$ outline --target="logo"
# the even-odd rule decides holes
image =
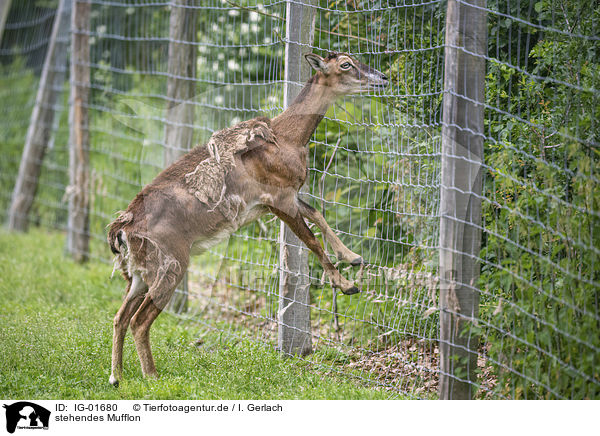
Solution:
[[[22,401],[23,402],[17,402],[11,405],[2,405],[6,410],[6,428],[9,433],[14,433],[16,429],[48,429],[50,415],[50,411],[34,403]]]

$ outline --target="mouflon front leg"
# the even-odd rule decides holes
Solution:
[[[327,223],[322,214],[317,210],[298,198],[298,205],[301,215],[308,219],[317,225],[323,234],[324,241],[330,244],[337,258],[342,261],[347,262],[354,266],[360,265],[364,263],[363,258],[346,247],[343,243],[333,231]]]
[[[291,216],[284,212],[276,208],[271,206],[270,210],[289,226],[290,228],[298,237],[317,257],[319,261],[330,278],[333,286],[340,289],[345,295],[351,295],[359,292],[359,289],[350,281],[343,277],[331,262],[324,251],[320,243],[308,227],[301,213],[298,209],[295,216]]]

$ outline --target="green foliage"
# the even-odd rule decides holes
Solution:
[[[10,203],[12,192],[17,175],[27,128],[35,96],[32,91],[36,86],[38,81],[32,71],[26,69],[24,58],[17,58],[9,65],[0,65],[0,98],[6,102],[1,111],[0,124],[0,144],[2,144],[2,153],[3,157],[0,161],[0,219],[3,223]]]
[[[597,174],[599,133],[595,114],[600,113],[598,94],[600,75],[597,41],[546,31],[515,32],[522,26],[514,21],[497,18],[490,21],[491,53],[497,48],[501,62],[493,60],[488,63],[487,102],[502,111],[488,110],[485,129],[496,141],[486,144],[485,159],[489,167],[485,181],[483,262],[479,287],[483,290],[481,316],[490,325],[486,337],[498,380],[496,387],[499,393],[516,398],[598,398],[600,394],[600,378],[597,368],[600,363],[599,308],[598,304],[600,276],[598,249],[600,245],[600,193]],[[535,3],[532,21],[570,33],[595,36],[600,9],[596,2],[560,2],[560,15],[555,2],[541,1]],[[520,2],[513,13],[526,10],[529,2]],[[491,4],[493,8],[503,8],[503,2]],[[512,58],[513,66],[505,64]]]

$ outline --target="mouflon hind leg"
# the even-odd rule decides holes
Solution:
[[[156,274],[156,279],[145,296],[140,306],[131,319],[130,324],[142,370],[144,377],[150,377],[157,378],[158,374],[151,351],[149,334],[152,324],[169,302],[175,291],[177,285],[182,279],[187,267],[187,262],[182,259],[178,260],[171,258],[170,262],[166,263],[164,267],[159,269]]]
[[[141,365],[144,377],[149,377],[158,378],[158,374],[155,365],[151,351],[149,336],[150,327],[154,321],[162,311],[153,301],[148,294],[144,299],[140,307],[134,316],[131,321],[131,326],[136,348]]]
[[[139,274],[134,274],[128,285],[124,300],[114,319],[111,373],[109,381],[113,386],[118,387],[122,374],[123,365],[122,360],[124,339],[131,319],[143,301],[144,295],[148,288],[142,280]]]

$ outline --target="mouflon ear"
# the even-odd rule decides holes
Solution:
[[[313,69],[320,71],[326,72],[328,68],[328,66],[324,59],[318,55],[313,53],[310,53],[305,55],[306,59]]]

